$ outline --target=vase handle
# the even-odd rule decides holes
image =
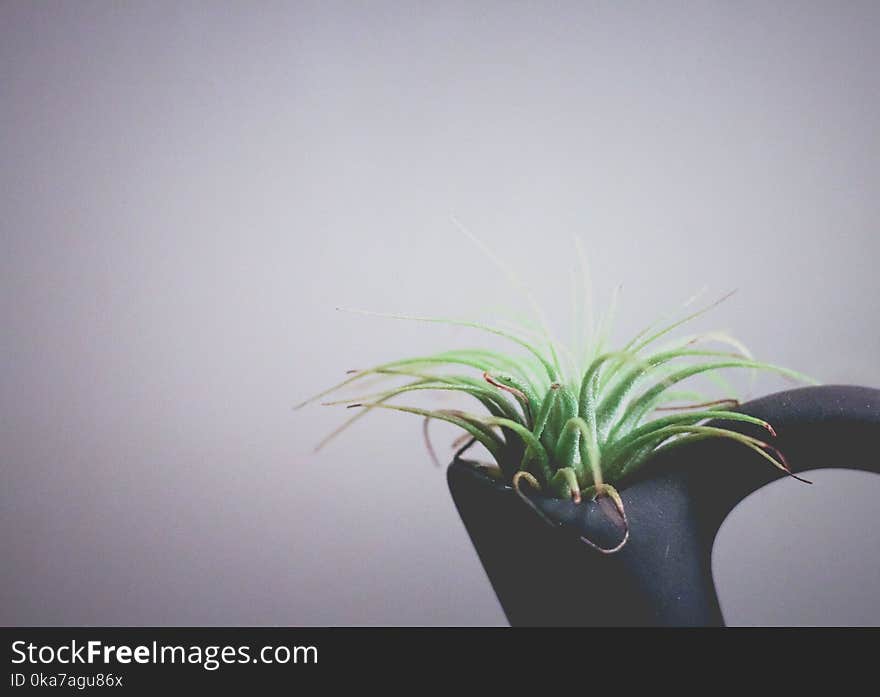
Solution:
[[[822,385],[777,393],[742,405],[740,411],[769,422],[778,433],[772,444],[784,454],[793,473],[801,475],[812,469],[834,468],[857,469],[880,473],[880,390],[854,386]],[[699,516],[699,525],[711,551],[711,545],[720,526],[735,506],[750,494],[768,484],[787,475],[752,453],[746,452],[735,442],[706,441],[695,445],[686,457],[690,493]],[[724,427],[766,440],[766,432],[743,422],[726,422]]]

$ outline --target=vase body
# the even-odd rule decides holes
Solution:
[[[531,501],[556,525],[549,525],[504,484],[466,462],[454,462],[447,471],[451,494],[510,624],[517,626],[719,626],[724,624],[711,573],[711,550],[717,532],[729,512],[751,492],[784,475],[759,455],[730,440],[712,439],[681,447],[655,459],[618,488],[625,507],[630,535],[627,544],[615,554],[602,554],[583,542],[582,537],[604,547],[613,547],[624,535],[621,519],[612,508],[589,500],[579,505],[535,494]],[[840,467],[880,471],[880,459],[875,450],[880,440],[880,390],[850,386],[817,386],[777,393],[742,405],[739,410],[771,422],[778,435],[772,443],[783,452],[795,473],[817,468]],[[737,421],[723,426],[765,439],[767,433]]]

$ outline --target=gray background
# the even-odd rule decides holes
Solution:
[[[706,286],[710,295],[741,289],[700,325],[731,328],[762,358],[806,371],[825,381],[880,385],[880,282],[876,271],[880,209],[880,4],[873,2],[517,3],[25,2],[0,1],[0,342],[0,623],[13,624],[496,624],[504,619],[447,494],[443,473],[428,464],[416,419],[384,413],[370,418],[317,456],[310,447],[346,414],[318,407],[293,413],[291,405],[355,367],[442,347],[483,345],[479,333],[334,312],[336,306],[481,317],[524,301],[450,221],[454,215],[526,276],[557,327],[565,323],[573,234],[584,239],[601,298],[622,282],[619,337]],[[880,623],[876,516],[880,477],[846,472],[817,474],[812,489],[783,481],[750,498],[727,520],[716,549],[715,569],[730,623]],[[787,386],[763,377],[755,393]],[[450,433],[436,429],[437,447],[445,454]]]

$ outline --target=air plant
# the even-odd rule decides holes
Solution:
[[[562,344],[552,341],[545,330],[511,329],[472,321],[393,315],[382,316],[467,327],[497,336],[522,350],[523,356],[482,348],[454,350],[391,361],[370,368],[350,371],[347,379],[300,404],[298,408],[371,377],[405,381],[380,391],[326,403],[360,410],[323,440],[319,448],[364,415],[379,408],[423,417],[429,450],[436,461],[426,433],[430,420],[445,421],[465,431],[455,458],[479,442],[495,462],[474,464],[513,487],[524,500],[535,508],[522,488],[523,482],[543,493],[578,503],[584,498],[609,497],[625,522],[625,512],[617,487],[658,454],[699,440],[724,438],[743,445],[793,477],[784,455],[766,440],[723,427],[716,422],[744,422],[763,428],[771,438],[776,435],[771,423],[736,411],[737,398],[709,399],[694,391],[681,391],[681,384],[703,374],[725,384],[718,372],[734,368],[769,371],[794,379],[809,381],[803,374],[755,360],[742,344],[728,335],[714,332],[686,336],[660,346],[660,341],[721,302],[728,296],[677,319],[649,326],[617,349],[605,349],[614,308],[607,313],[577,356]],[[473,398],[482,408],[480,412],[438,408],[429,409],[392,403],[395,398],[424,391],[460,392]],[[720,343],[726,350],[706,348]]]

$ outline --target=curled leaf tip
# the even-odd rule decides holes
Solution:
[[[500,389],[508,391],[512,393],[514,389],[502,383],[491,375],[488,371],[484,371],[483,376],[484,380],[490,384]]]
[[[739,407],[740,401],[734,398],[724,398],[721,399],[698,403],[678,405],[660,406],[654,408],[655,411],[683,411],[720,406]]]
[[[450,446],[452,449],[456,449],[466,442],[472,438],[472,437],[469,433],[465,432],[458,437],[454,439]]]
[[[530,505],[534,507],[534,505],[523,492],[520,486],[520,481],[524,479],[528,482],[531,487],[537,491],[541,491],[542,488],[536,478],[530,473],[524,470],[520,470],[513,476],[512,481],[513,487],[520,496],[528,501]]]
[[[474,445],[477,443],[477,439],[469,434],[465,434],[469,436],[466,441],[455,453],[453,457],[453,461],[458,461],[461,457],[461,455]]]
[[[768,448],[774,452],[780,461],[783,471],[789,476],[805,484],[811,484],[814,482],[794,473],[791,467],[780,451],[768,445]]]
[[[614,506],[621,517],[624,533],[623,537],[619,543],[613,547],[609,548],[598,545],[584,536],[580,536],[580,540],[600,553],[607,555],[614,554],[620,551],[628,542],[630,535],[630,529],[624,506],[620,495],[614,487],[608,484],[602,484],[593,488],[594,492],[592,498],[595,501],[601,497],[607,497],[613,502]]]
[[[813,484],[812,481],[805,478],[794,473],[788,465],[787,462],[784,466],[784,470],[788,476],[789,476],[800,482],[807,484]]]

